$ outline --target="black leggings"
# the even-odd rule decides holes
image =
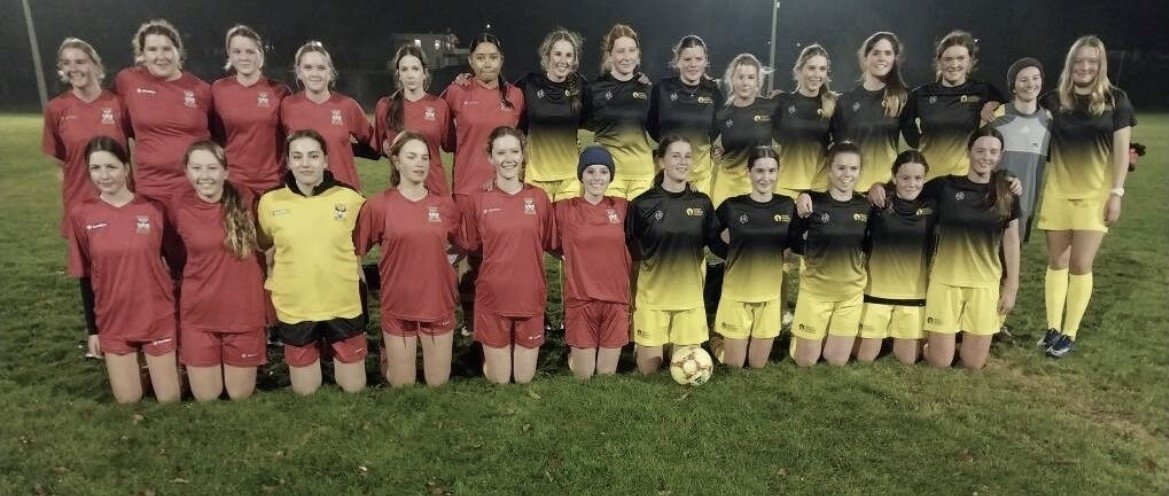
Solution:
[[[97,335],[98,331],[96,323],[95,302],[95,298],[90,277],[83,277],[79,279],[81,298],[83,306],[84,314],[88,335]]]

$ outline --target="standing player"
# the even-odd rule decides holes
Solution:
[[[766,365],[774,340],[779,334],[781,325],[780,292],[783,274],[782,265],[783,253],[790,243],[786,236],[792,221],[794,205],[790,198],[773,194],[779,169],[778,156],[770,145],[751,147],[747,159],[752,190],[749,194],[729,198],[717,208],[716,214],[722,229],[721,240],[728,245],[726,260],[727,267],[714,327],[724,338],[722,363],[740,369],[746,361],[753,368],[761,368]]]
[[[1040,102],[1053,113],[1051,157],[1037,228],[1047,231],[1048,268],[1045,287],[1048,328],[1040,344],[1051,357],[1062,357],[1074,350],[1074,342],[1091,296],[1093,283],[1092,269],[1095,257],[1108,227],[1119,219],[1128,167],[1128,155],[1132,127],[1136,125],[1134,110],[1125,92],[1111,84],[1107,75],[1107,54],[1103,41],[1090,35],[1078,38],[1068,51],[1057,90],[1046,95]]]
[[[422,135],[427,144],[430,166],[425,185],[428,192],[435,195],[451,196],[451,189],[442,160],[441,151],[450,131],[451,121],[450,111],[445,101],[426,92],[431,76],[427,59],[420,48],[412,44],[405,44],[397,50],[394,61],[396,91],[389,96],[381,98],[375,108],[374,145],[387,156],[393,156],[388,152],[399,131],[409,129]],[[391,163],[391,175],[395,169]]]
[[[1024,189],[1023,194],[1019,197],[1021,214],[1020,223],[1021,236],[1024,243],[1029,239],[1033,216],[1042,186],[1050,139],[1051,112],[1038,106],[1038,100],[1042,89],[1043,67],[1037,59],[1027,57],[1016,61],[1008,70],[1007,83],[1013,95],[1012,101],[998,108],[996,120],[992,124],[1004,137],[1001,169],[1020,179]]]
[[[825,174],[824,152],[829,140],[829,123],[836,110],[836,96],[829,87],[829,60],[827,51],[817,43],[807,46],[801,51],[793,68],[793,73],[796,83],[796,91],[776,96],[775,114],[772,119],[774,136],[780,147],[779,161],[783,165],[777,184],[777,192],[793,198],[803,191],[824,191],[829,187]]]
[[[280,105],[280,121],[286,135],[299,130],[312,129],[325,138],[329,150],[327,167],[339,183],[360,190],[361,186],[355,163],[355,155],[376,161],[382,155],[371,147],[373,128],[359,104],[352,98],[331,90],[338,75],[329,53],[319,41],[308,41],[296,51],[294,71],[304,90],[284,98]]]
[[[948,34],[937,44],[935,52],[936,81],[916,88],[911,93],[907,105],[902,114],[902,131],[908,145],[921,151],[931,163],[928,179],[950,175],[965,175],[967,171],[964,145],[971,134],[980,125],[982,109],[987,105],[996,106],[1005,100],[997,88],[987,83],[969,78],[978,61],[978,46],[973,36],[968,32],[957,30]]]
[[[290,91],[284,84],[266,78],[263,73],[265,58],[264,42],[254,30],[244,25],[236,25],[227,32],[225,42],[228,57],[227,68],[235,73],[212,83],[211,89],[217,125],[222,128],[227,156],[232,164],[232,182],[247,189],[257,198],[265,191],[280,184],[281,169],[279,159],[282,137],[279,115],[281,103]]]
[[[97,136],[109,136],[125,147],[129,123],[122,102],[115,94],[100,87],[105,74],[100,57],[89,43],[76,38],[66,38],[58,48],[58,75],[62,81],[70,86],[69,90],[50,100],[45,110],[42,140],[42,152],[51,157],[62,170],[62,218],[78,203],[97,194],[89,177],[84,150],[91,139]],[[63,236],[67,234],[67,226],[62,219],[60,231]]]
[[[928,167],[925,156],[915,150],[907,150],[897,155],[893,162],[890,182],[885,185],[884,207],[873,207],[869,220],[867,269],[868,276],[856,357],[858,361],[870,363],[876,359],[886,338],[893,337],[893,354],[903,364],[913,364],[918,360],[924,331],[926,294],[936,208],[933,199],[924,198],[920,195]]]
[[[581,196],[556,202],[554,206],[557,235],[553,245],[563,256],[566,278],[564,301],[566,340],[571,349],[569,366],[579,379],[589,379],[593,374],[610,375],[615,374],[621,349],[629,340],[629,279],[632,263],[624,238],[624,227],[628,205],[626,199],[604,195],[615,174],[614,159],[602,145],[590,145],[583,150],[578,161],[578,180],[584,185]]]
[[[185,260],[181,282],[179,319],[182,345],[180,352],[182,364],[186,365],[192,393],[198,401],[218,400],[226,387],[230,399],[248,398],[255,389],[257,367],[266,362],[266,304],[263,286],[263,261],[259,254],[251,193],[227,181],[229,174],[226,152],[217,144],[206,140],[193,143],[185,153],[186,174],[192,188],[174,197],[168,210],[168,218],[184,246]]]
[[[685,137],[678,135],[666,135],[659,142],[655,155],[660,170],[653,188],[639,196],[631,203],[625,222],[625,233],[631,256],[637,263],[635,279],[634,341],[636,345],[636,359],[640,373],[649,374],[658,371],[664,358],[664,345],[685,346],[699,346],[709,338],[703,298],[704,262],[704,247],[717,243],[719,228],[712,205],[707,195],[694,189],[686,180],[691,177],[692,147]]]
[[[175,351],[176,347],[173,284],[163,260],[164,246],[169,246],[169,230],[162,205],[133,192],[129,156],[122,144],[110,137],[97,136],[88,143],[83,154],[87,162],[90,180],[99,193],[74,205],[67,218],[69,250],[68,272],[72,277],[91,278],[92,291],[82,293],[86,311],[95,315],[97,324],[88,337],[88,350],[91,355],[104,358],[113,395],[120,404],[140,401],[143,391],[138,355],[144,353],[154,393],[159,402],[175,402],[181,399]]]
[[[654,170],[652,148],[646,132],[651,88],[650,84],[643,82],[637,71],[640,61],[640,45],[638,34],[629,25],[615,24],[602,39],[603,58],[600,77],[590,83],[586,106],[591,110],[583,126],[594,132],[594,140],[611,152],[617,173],[613,178],[606,195],[631,200],[650,188],[653,184]]]
[[[286,162],[289,169],[282,187],[268,191],[261,198],[257,207],[260,246],[269,251],[270,271],[265,286],[271,293],[293,390],[302,395],[312,394],[320,387],[322,380],[320,360],[323,348],[331,351],[334,361],[335,381],[347,392],[361,391],[366,383],[364,360],[367,354],[360,267],[353,240],[358,213],[365,199],[350,186],[338,181],[328,167],[328,145],[324,137],[312,130],[299,130],[288,135]]]
[[[496,177],[460,204],[462,215],[462,247],[469,252],[479,252],[483,263],[476,279],[474,326],[474,339],[483,345],[485,359],[484,374],[491,383],[508,384],[513,378],[518,385],[530,382],[535,374],[539,348],[544,341],[544,314],[547,294],[543,264],[543,251],[550,250],[555,227],[552,207],[544,191],[521,181],[525,162],[523,134],[514,128],[500,126],[488,136],[487,151],[496,171]]]
[[[996,170],[1001,157],[1003,138],[997,130],[985,125],[968,138],[969,172],[963,176],[944,176],[930,181],[923,187],[922,197],[935,201],[937,210],[936,244],[926,298],[926,316],[927,346],[924,357],[934,367],[949,368],[954,360],[957,332],[964,332],[959,352],[963,366],[968,369],[980,369],[986,364],[993,335],[1000,330],[1001,319],[1013,309],[1019,282],[1019,204],[1004,171]]]
[[[833,141],[852,141],[862,149],[862,163],[872,165],[864,168],[858,181],[858,190],[885,193],[886,184],[891,178],[889,171],[881,166],[893,162],[898,153],[901,114],[908,99],[908,92],[901,73],[901,55],[903,47],[897,36],[890,32],[877,32],[867,38],[857,53],[862,73],[861,84],[840,96],[837,103],[839,109],[833,113],[830,127]]]
[[[710,149],[716,132],[717,102],[722,102],[723,98],[717,85],[706,73],[709,63],[707,45],[698,35],[686,35],[674,46],[671,65],[677,69],[679,75],[664,78],[652,87],[647,125],[650,136],[660,143],[665,135],[676,134],[685,137],[692,144],[693,160],[688,183],[700,192],[708,193],[711,187],[713,170]]]
[[[501,42],[493,35],[484,32],[473,40],[468,58],[473,74],[470,83],[456,81],[445,90],[442,96],[450,109],[454,124],[448,133],[448,142],[455,144],[454,167],[454,196],[467,196],[480,190],[494,179],[494,168],[482,151],[488,144],[488,136],[499,126],[516,127],[525,109],[525,100],[521,90],[506,81],[501,72],[504,59]]]
[[[209,84],[181,69],[185,54],[181,37],[175,27],[165,20],[157,19],[141,24],[132,41],[136,66],[122,70],[115,79],[114,90],[120,97],[128,111],[133,131],[135,162],[135,193],[151,198],[165,199],[188,190],[189,186],[184,173],[183,154],[192,142],[209,138],[209,116],[212,110],[212,98]]]
[[[777,106],[774,100],[760,96],[764,71],[762,65],[755,56],[745,53],[735,57],[727,67],[723,81],[727,86],[731,96],[719,112],[718,119],[718,140],[721,144],[722,152],[718,159],[711,196],[716,209],[727,198],[750,193],[755,182],[748,177],[749,162],[748,155],[759,146],[770,146],[772,141],[772,117]]]
[[[529,165],[525,170],[524,181],[544,190],[553,202],[581,195],[581,188],[574,170],[579,153],[577,133],[583,117],[588,113],[585,109],[587,82],[578,72],[581,44],[580,35],[564,29],[556,29],[545,37],[538,50],[544,73],[530,72],[515,83],[523,93],[526,107],[518,127],[527,134]]]
[[[799,291],[792,328],[793,337],[789,352],[799,367],[812,367],[822,356],[830,364],[840,366],[846,364],[852,352],[859,330],[866,277],[863,247],[871,205],[853,190],[861,170],[861,150],[851,142],[837,142],[829,149],[827,159],[829,188],[827,192],[810,192],[811,210],[809,216],[793,219],[787,238],[793,241],[793,249],[804,255],[805,268],[801,271]]]
[[[371,198],[363,207],[359,216],[356,239],[359,256],[364,256],[373,246],[380,246],[380,310],[382,333],[387,359],[384,374],[392,386],[397,387],[413,384],[417,376],[416,367],[419,342],[422,346],[425,381],[430,386],[442,385],[449,379],[455,318],[455,272],[446,257],[447,249],[459,227],[459,214],[451,197],[432,193],[426,188],[427,178],[433,168],[429,155],[429,142],[422,134],[407,130],[398,133],[387,150],[392,164],[389,189]]]

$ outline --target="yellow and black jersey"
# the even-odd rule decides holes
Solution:
[[[1073,199],[1106,197],[1112,185],[1112,149],[1114,132],[1137,124],[1133,107],[1125,92],[1115,87],[1110,92],[1113,109],[1094,117],[1088,110],[1090,101],[1086,95],[1076,95],[1075,107],[1070,111],[1061,111],[1058,96],[1054,91],[1041,98],[1041,104],[1052,113],[1051,165],[1047,170],[1044,195],[1050,195],[1054,198]]]
[[[691,174],[694,177],[709,177],[712,167],[709,150],[716,133],[715,121],[718,109],[722,105],[723,97],[717,85],[710,79],[704,78],[695,86],[685,85],[678,76],[661,79],[652,89],[646,129],[655,141],[660,141],[662,137],[672,134],[679,134],[689,139],[693,147]]]
[[[922,198],[934,200],[937,209],[936,234],[936,245],[929,279],[952,286],[993,288],[998,287],[1001,281],[1002,268],[999,254],[1003,234],[1010,221],[1020,218],[1019,201],[1012,194],[1012,204],[1009,216],[1005,219],[993,211],[989,199],[991,184],[976,183],[964,176],[944,176],[927,182],[921,194]]]
[[[584,127],[594,132],[594,140],[606,148],[612,155],[616,166],[615,179],[648,179],[653,177],[655,172],[650,141],[646,131],[651,89],[650,84],[640,82],[636,76],[627,81],[619,81],[607,72],[590,84],[586,97]]]
[[[804,255],[805,268],[801,275],[800,291],[827,297],[835,297],[862,293],[866,284],[864,248],[868,221],[871,205],[862,195],[854,194],[849,200],[839,201],[822,192],[811,192],[812,212],[808,218],[796,217],[791,224],[788,238],[792,240],[793,251]]]
[[[981,109],[988,101],[1003,102],[1007,101],[998,89],[987,83],[975,80],[969,80],[960,86],[949,87],[937,82],[924,85],[912,90],[901,118],[904,137],[909,146],[919,149],[926,157],[929,163],[928,179],[949,175],[965,175],[968,170],[966,143],[969,137],[979,126]]]
[[[751,104],[742,108],[729,103],[720,109],[718,116],[718,134],[723,150],[719,166],[724,169],[740,168],[747,169],[749,153],[753,147],[769,145],[772,143],[772,120],[777,103],[774,99],[759,97]]]
[[[933,229],[936,216],[936,209],[933,200],[920,197],[914,200],[904,200],[892,193],[885,209],[873,209],[868,222],[867,260],[868,280],[865,296],[866,301],[878,303],[900,305],[924,305],[927,288],[929,268],[929,256],[933,249]]]
[[[873,91],[866,90],[860,85],[838,97],[836,109],[831,118],[831,133],[833,142],[852,141],[862,150],[862,166],[857,190],[866,191],[875,183],[886,183],[891,177],[891,166],[899,151],[900,115],[887,117],[883,100],[885,93],[884,89]]]
[[[525,169],[525,179],[531,181],[556,181],[575,178],[579,150],[577,135],[587,99],[582,96],[587,90],[587,82],[578,74],[571,74],[562,82],[551,81],[545,74],[532,72],[526,75],[516,82],[516,86],[524,93],[525,108],[519,123],[520,129],[526,133],[528,141],[527,156],[528,160]]]
[[[678,193],[669,192],[656,185],[633,200],[629,207],[625,223],[626,240],[638,270],[636,294],[636,307],[663,310],[683,310],[703,307],[704,259],[704,246],[713,245],[720,229],[709,196],[688,188]]]
[[[827,187],[827,180],[824,163],[825,150],[829,140],[829,118],[824,117],[819,96],[808,97],[795,92],[781,94],[775,97],[776,109],[772,119],[773,135],[780,148],[780,170],[777,182],[777,188],[799,191],[811,190],[824,191]]]
[[[722,228],[729,231],[729,244],[717,247],[716,253],[726,258],[726,270],[722,286],[722,296],[733,300],[747,302],[761,302],[778,299],[783,275],[782,259],[784,250],[790,245],[787,235],[794,213],[794,202],[786,196],[776,195],[768,202],[757,202],[747,194],[727,199],[717,208],[716,215]]]

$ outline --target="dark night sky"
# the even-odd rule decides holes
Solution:
[[[390,41],[392,32],[450,31],[467,40],[490,22],[505,46],[505,72],[511,79],[538,67],[535,51],[544,33],[559,25],[576,30],[586,38],[582,72],[591,79],[598,71],[600,37],[615,22],[631,23],[641,33],[643,68],[653,79],[666,74],[670,45],[686,33],[703,35],[711,49],[711,75],[717,77],[735,53],[751,52],[766,62],[770,32],[770,0],[574,1],[555,6],[546,0],[467,1],[431,0],[300,2],[154,2],[138,0],[33,0],[32,9],[51,94],[63,89],[53,75],[56,46],[65,36],[77,36],[92,42],[102,55],[110,74],[131,62],[129,40],[140,21],[158,17],[169,18],[183,33],[189,54],[188,69],[209,82],[223,75],[222,34],[237,21],[250,24],[266,36],[273,47],[267,65],[270,76],[290,82],[291,53],[306,39],[320,39],[330,48],[341,73],[340,90],[356,96],[365,106],[389,90],[388,76],[381,72],[394,49]],[[1169,107],[1159,85],[1169,74],[1169,3],[1163,1],[1093,2],[1087,7],[1071,1],[986,0],[981,2],[860,0],[782,1],[777,48],[778,88],[790,89],[789,70],[801,43],[821,42],[833,56],[834,90],[843,91],[854,85],[858,72],[854,50],[872,31],[889,30],[898,33],[906,45],[904,73],[911,87],[932,78],[932,45],[953,27],[971,30],[980,40],[982,60],[975,76],[1001,86],[1006,66],[1021,56],[1038,56],[1048,68],[1047,87],[1053,86],[1066,49],[1080,33],[1100,34],[1110,49],[1110,67],[1114,83],[1128,90],[1139,107]],[[15,69],[0,73],[0,97],[6,107],[35,108],[37,96],[31,58],[19,0],[3,0],[5,15],[0,17],[0,61]],[[432,91],[438,93],[452,74],[440,74]]]

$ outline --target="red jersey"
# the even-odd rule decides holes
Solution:
[[[129,128],[129,120],[121,100],[111,91],[103,90],[95,101],[85,102],[69,91],[65,92],[49,101],[45,112],[41,151],[63,163],[62,202],[63,208],[62,235],[68,235],[68,230],[64,218],[73,206],[85,199],[96,197],[97,191],[89,178],[85,148],[91,139],[98,136],[109,136],[126,147]]]
[[[457,233],[459,222],[459,213],[450,197],[431,194],[416,202],[407,199],[395,188],[383,192],[369,199],[361,209],[356,230],[358,253],[363,256],[373,247],[380,245],[381,253],[378,265],[381,278],[380,307],[384,330],[389,317],[399,320],[422,322],[440,322],[449,320],[454,317],[456,297],[456,273],[446,257],[447,246]]]
[[[430,160],[430,166],[425,185],[431,193],[446,196],[452,195],[442,160],[441,152],[442,148],[453,149],[448,142],[444,147],[444,140],[448,139],[451,125],[450,111],[445,101],[433,95],[427,94],[414,103],[404,99],[403,118],[404,128],[420,133],[426,139]],[[386,154],[383,143],[392,142],[400,131],[390,127],[388,114],[392,97],[383,97],[377,103],[375,110],[375,129],[372,146]]]
[[[170,237],[163,207],[154,201],[137,194],[131,202],[120,207],[113,206],[96,197],[84,200],[73,207],[68,216],[69,246],[68,274],[74,277],[90,277],[94,291],[96,320],[99,334],[121,340],[138,340],[150,338],[150,330],[164,319],[175,319],[173,285],[162,257],[164,237]]]
[[[546,305],[546,286],[542,252],[551,249],[555,226],[551,204],[543,190],[527,184],[516,194],[510,196],[492,184],[459,201],[462,214],[461,245],[466,251],[481,251],[483,260],[476,283],[475,306],[508,317],[524,317],[542,315]]]
[[[225,245],[226,233],[223,222],[224,209],[221,203],[209,203],[200,199],[192,188],[173,198],[168,211],[168,220],[181,240],[185,253],[179,312],[181,327],[212,332],[257,332],[263,329],[265,322],[265,303],[263,263],[256,252],[241,260]],[[248,191],[236,185],[251,216],[252,199]]]
[[[119,95],[129,113],[135,143],[133,160],[135,165],[134,179],[136,192],[147,197],[168,198],[190,188],[182,161],[187,148],[195,141],[209,138],[209,117],[212,107],[211,91],[208,84],[187,72],[183,72],[178,80],[168,81],[157,78],[140,66],[121,70],[115,80],[114,91]]]
[[[286,135],[302,129],[313,129],[322,135],[326,141],[327,147],[328,168],[339,182],[357,189],[361,188],[352,147],[353,141],[370,144],[373,134],[373,128],[360,106],[355,100],[339,93],[333,92],[325,102],[319,104],[309,100],[303,91],[283,99],[280,106],[280,120]]]
[[[470,195],[482,189],[495,176],[494,168],[488,160],[487,147],[489,134],[498,126],[517,126],[524,109],[524,98],[521,90],[509,83],[506,88],[508,99],[513,106],[509,107],[503,105],[499,88],[487,88],[479,80],[472,78],[471,83],[465,86],[455,83],[448,87],[442,96],[450,110],[454,124],[448,132],[448,142],[457,144],[454,159],[454,195]]]
[[[628,305],[630,301],[631,258],[626,245],[624,227],[628,203],[624,198],[605,197],[596,205],[591,204],[583,198],[577,197],[556,202],[554,206],[557,236],[554,241],[554,248],[563,253],[566,278],[564,298],[565,306],[573,306],[595,301],[601,301]]]
[[[283,84],[264,78],[250,86],[243,86],[234,75],[215,81],[211,87],[216,117],[224,132],[226,153],[231,169],[232,182],[249,189],[252,193],[256,194],[281,184],[281,152],[283,148],[283,131],[280,126],[279,116],[281,100],[289,94],[289,89]]]

